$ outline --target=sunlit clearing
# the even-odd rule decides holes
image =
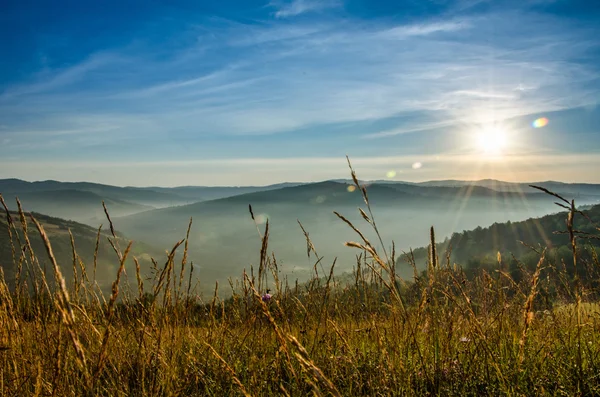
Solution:
[[[477,138],[477,143],[478,147],[483,153],[497,155],[501,154],[507,145],[507,136],[506,132],[502,129],[497,127],[489,127],[480,132]]]

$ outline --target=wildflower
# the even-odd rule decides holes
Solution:
[[[461,341],[459,342],[466,343],[470,342],[470,339],[468,338],[463,336],[463,338],[462,336],[459,340]]]
[[[271,300],[272,296],[269,289],[267,289],[265,294],[262,295],[262,301],[265,302],[269,302]]]

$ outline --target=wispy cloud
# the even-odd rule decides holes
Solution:
[[[404,38],[402,39],[418,36],[424,36],[439,33],[455,32],[469,28],[470,24],[466,21],[440,21],[442,22],[416,24],[394,27],[382,32],[387,36],[391,38]]]
[[[390,137],[391,136],[419,132],[435,130],[442,128],[454,126],[456,121],[445,120],[447,121],[432,122],[422,123],[419,127],[397,128],[389,129],[363,135],[363,139],[369,139]]]
[[[278,18],[287,18],[310,12],[320,11],[325,9],[341,7],[342,5],[341,1],[333,0],[293,0],[289,2],[278,1],[269,3],[271,6],[276,8],[275,17]]]
[[[0,101],[5,100],[10,100],[16,97],[46,92],[67,87],[81,82],[88,78],[93,71],[98,70],[108,65],[113,64],[119,61],[118,57],[113,54],[105,53],[95,53],[82,62],[72,66],[53,71],[42,71],[35,76],[33,82],[28,84],[15,87],[10,87],[2,92],[0,90]]]

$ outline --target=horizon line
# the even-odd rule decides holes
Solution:
[[[28,183],[39,183],[52,182],[68,184],[81,184],[85,183],[122,188],[147,189],[151,189],[155,188],[162,189],[195,188],[262,188],[288,184],[297,185],[305,185],[329,182],[339,183],[346,182],[352,182],[352,178],[335,178],[298,182],[300,181],[284,181],[261,185],[177,185],[173,186],[145,185],[136,186],[132,185],[124,185],[110,184],[85,180],[69,181],[52,179],[36,180],[27,180],[19,178],[0,178],[0,182],[11,180]],[[511,181],[490,178],[474,179],[438,179],[424,180],[412,182],[403,180],[385,179],[369,179],[369,180],[358,178],[358,181],[365,184],[376,184],[380,183],[416,185],[420,185],[430,183],[449,183],[454,182],[471,183],[475,183],[487,181],[518,185],[524,185],[548,183],[557,183],[569,185],[600,185],[600,181],[596,182],[567,182],[558,180],[532,181],[523,182]]]

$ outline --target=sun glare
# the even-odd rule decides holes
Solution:
[[[480,132],[477,138],[477,145],[480,150],[485,154],[494,155],[498,155],[502,154],[507,145],[507,136],[506,131],[501,128],[497,127],[490,127],[485,129]]]

